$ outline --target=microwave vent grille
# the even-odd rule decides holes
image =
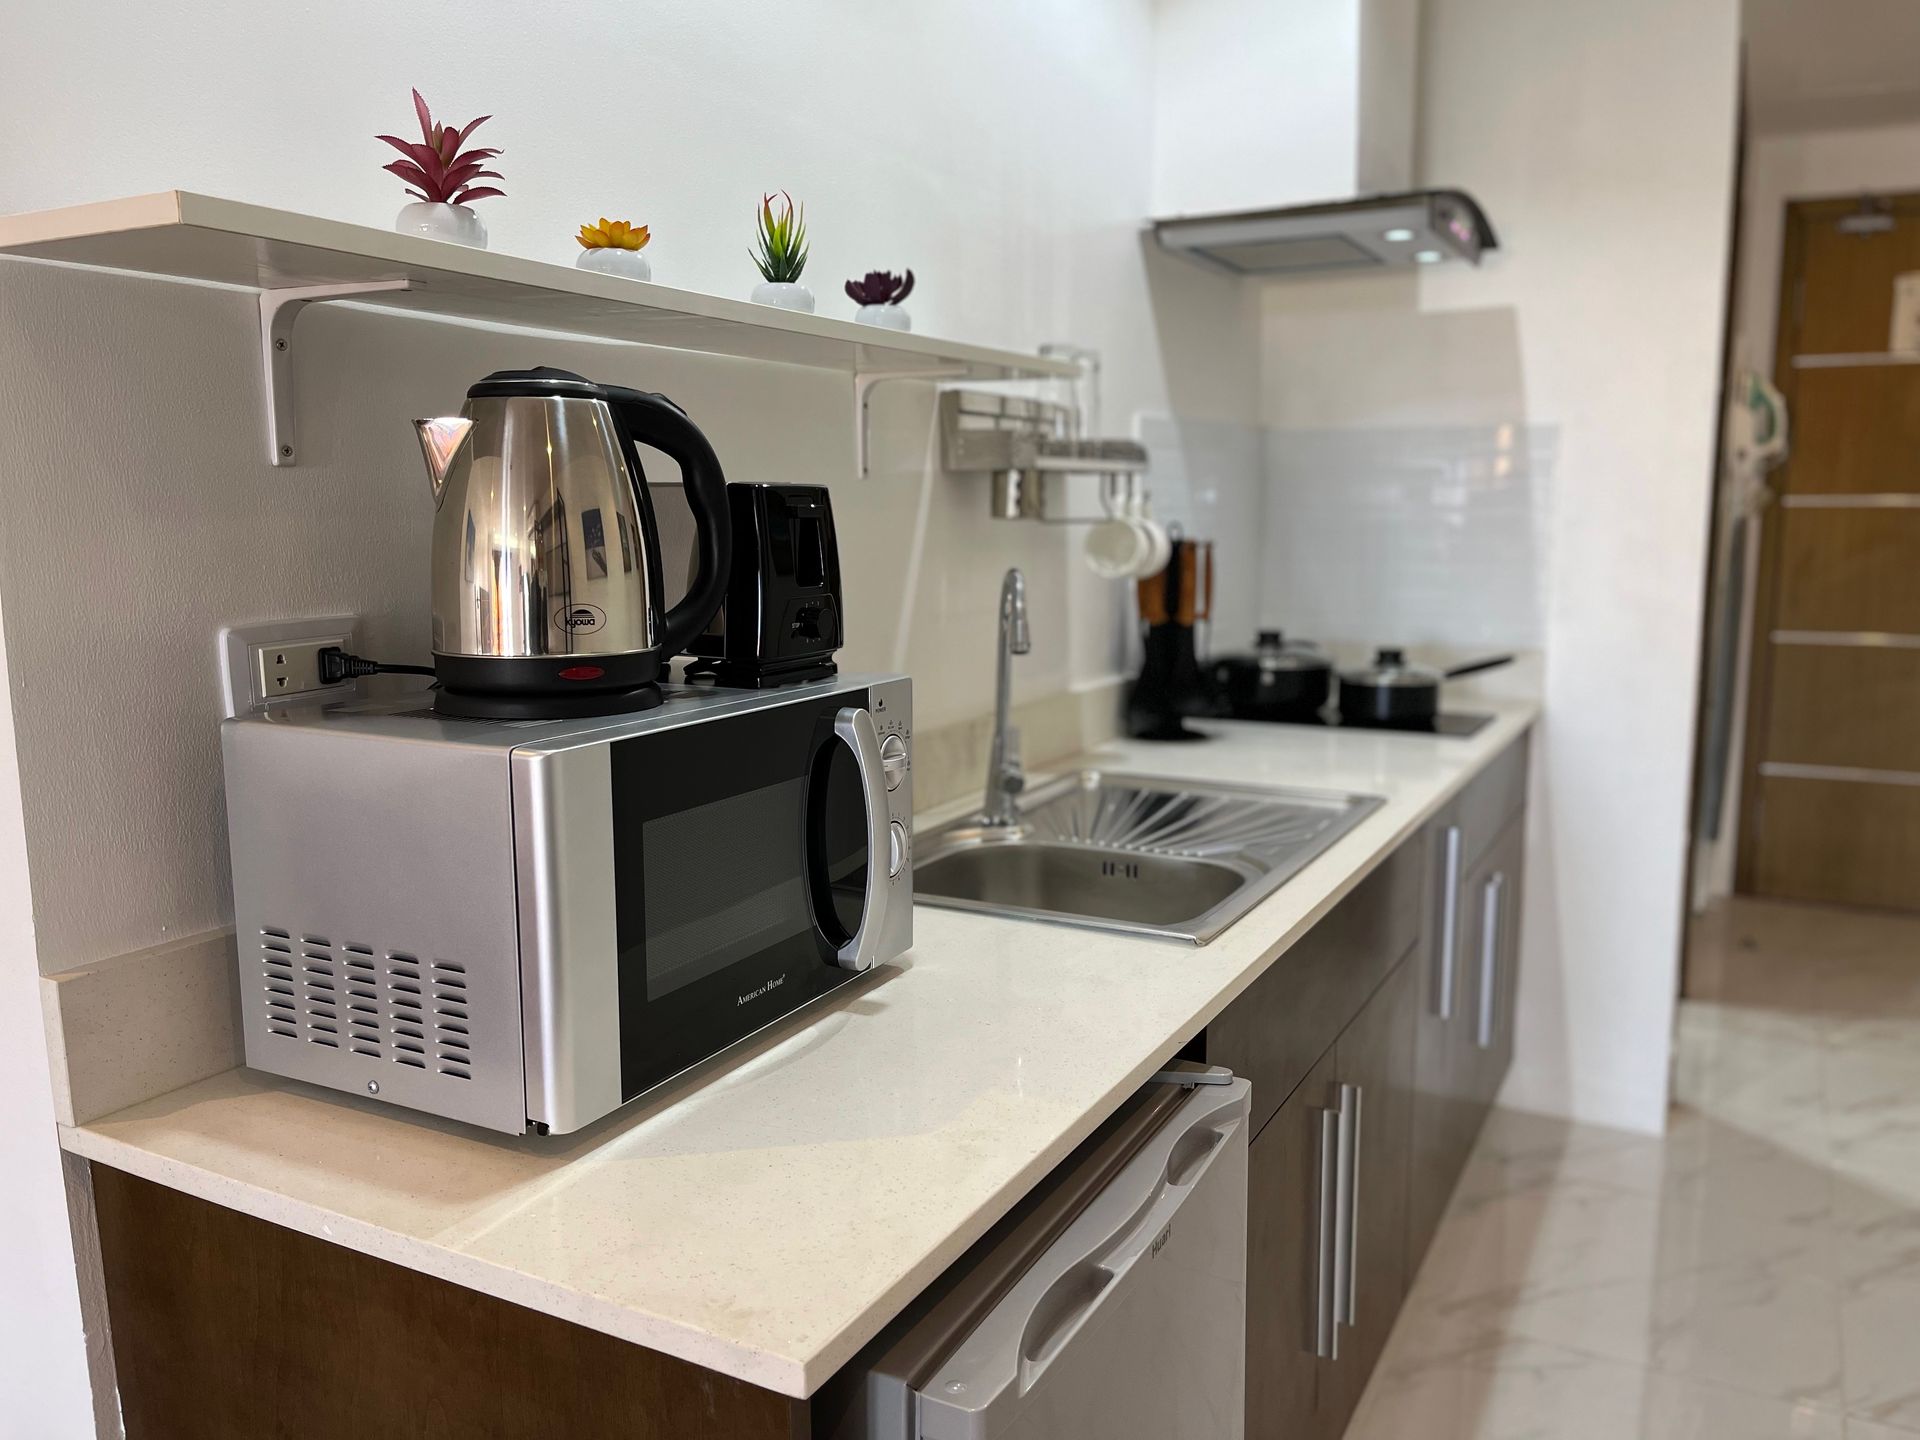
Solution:
[[[465,965],[444,959],[423,960],[410,952],[379,950],[360,944],[334,944],[327,938],[280,927],[262,927],[260,956],[266,1026],[269,1036],[316,1044],[376,1061],[384,1060],[465,1083],[473,1078],[471,1014]]]

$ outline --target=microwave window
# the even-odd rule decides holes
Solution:
[[[718,973],[811,928],[801,823],[806,780],[796,778],[652,819],[641,830],[646,906],[645,972],[648,999],[657,999],[705,977]]]
[[[857,690],[616,741],[610,759],[622,1094],[630,1096],[842,983],[834,955],[861,923],[866,890],[867,816],[859,766],[833,728],[839,710],[866,700]]]

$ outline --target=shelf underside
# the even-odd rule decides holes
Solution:
[[[1045,357],[908,334],[579,270],[572,267],[184,192],[173,191],[0,219],[0,253],[189,281],[209,282],[265,290],[406,280],[409,288],[356,297],[355,304],[864,375],[936,372],[953,379],[996,380],[1071,376],[1073,365]]]

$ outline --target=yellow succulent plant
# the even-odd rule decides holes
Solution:
[[[624,220],[612,220],[602,217],[597,224],[583,224],[577,237],[579,244],[586,249],[612,248],[633,251],[640,251],[649,243],[650,235],[647,225],[635,226]]]

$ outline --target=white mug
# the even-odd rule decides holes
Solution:
[[[1118,494],[1115,476],[1102,476],[1102,504],[1108,516],[1087,532],[1084,548],[1088,565],[1102,578],[1117,580],[1136,578],[1145,573],[1141,568],[1152,556],[1153,536],[1127,512],[1128,507]]]
[[[1134,576],[1143,579],[1159,573],[1166,568],[1172,554],[1172,539],[1166,527],[1151,516],[1147,497],[1136,476],[1131,483],[1128,497],[1129,517],[1146,535],[1147,549]]]

